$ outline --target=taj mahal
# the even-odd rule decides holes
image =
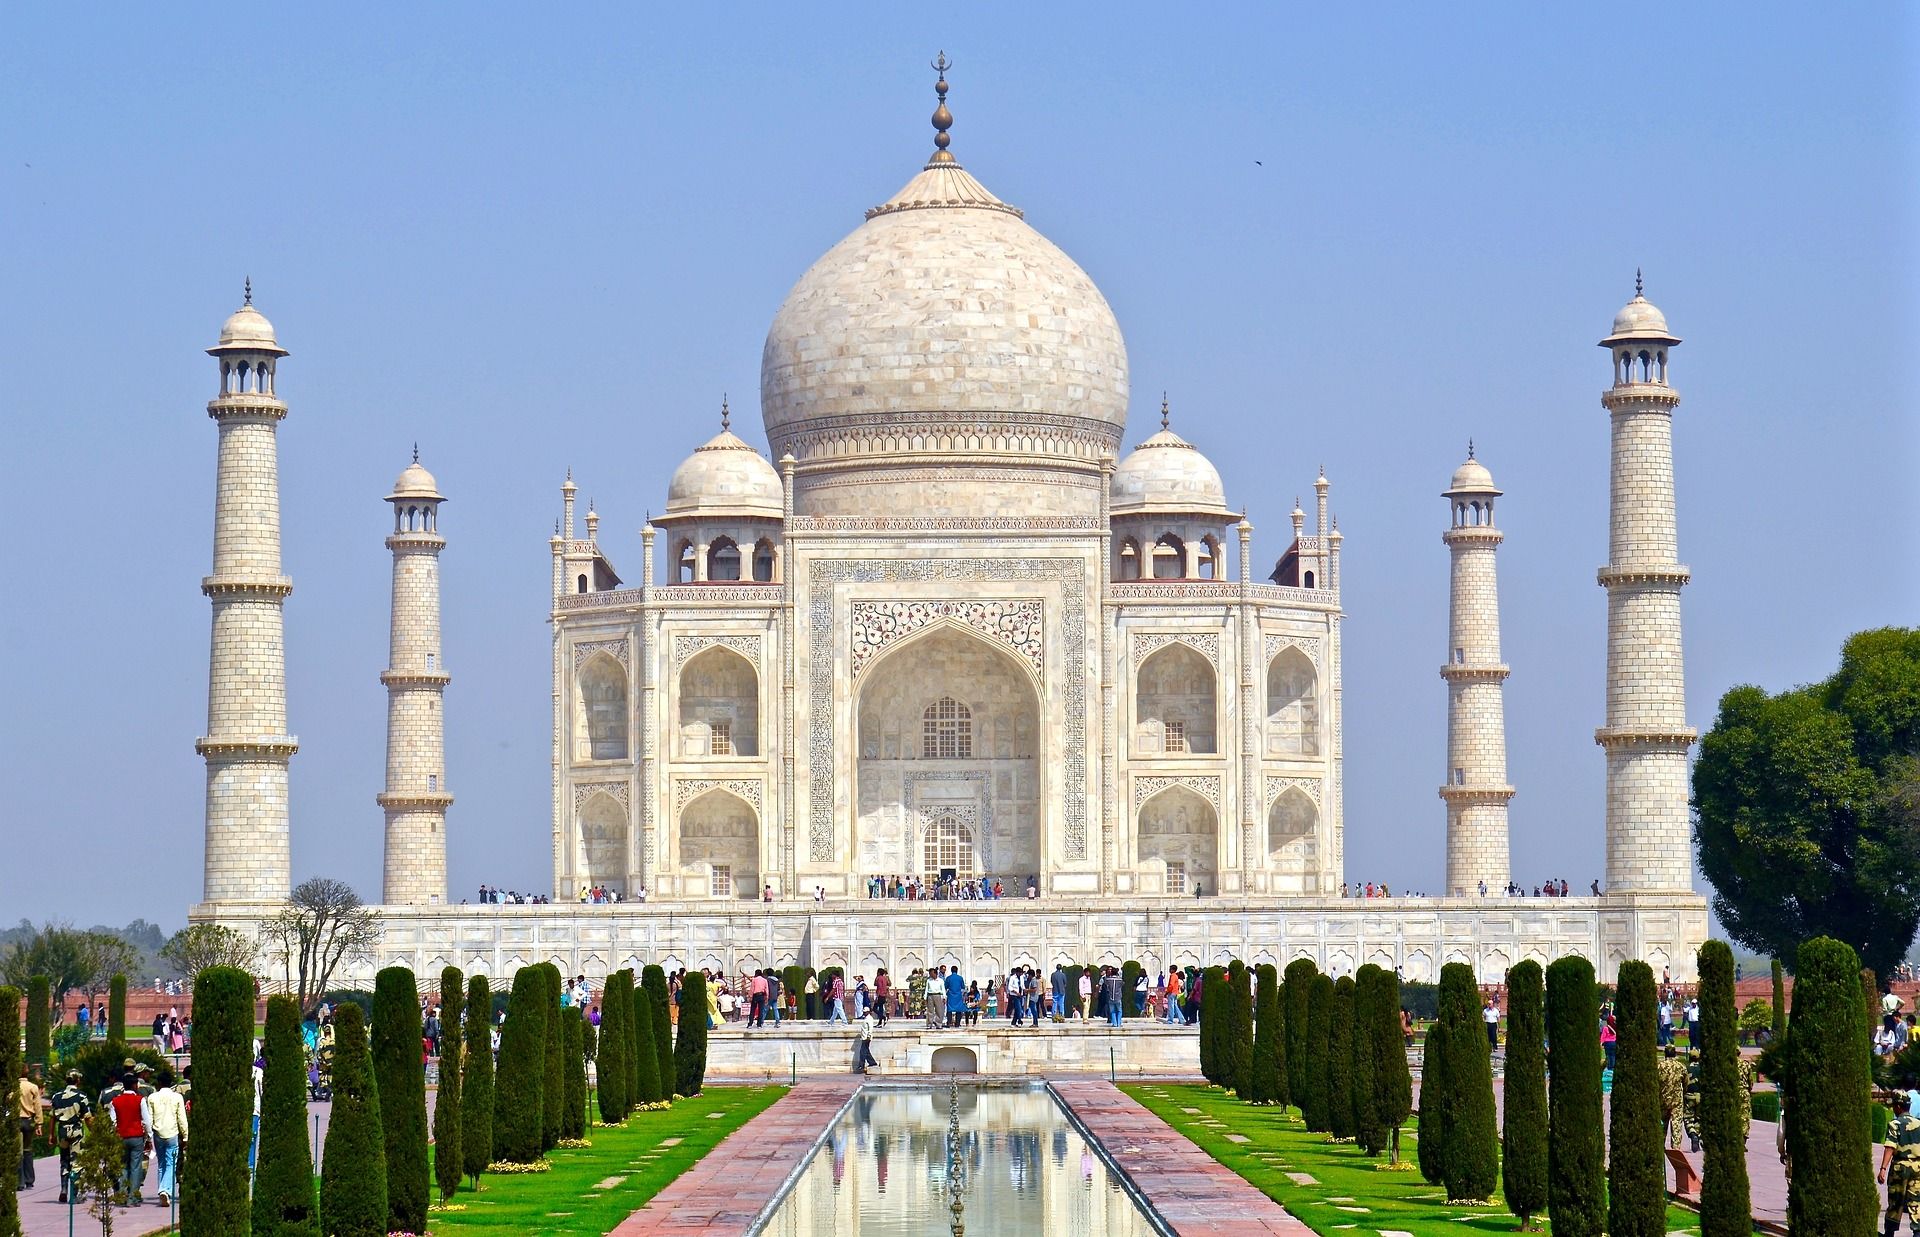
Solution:
[[[1147,428],[1129,427],[1130,373],[1120,323],[1087,273],[957,160],[942,64],[930,158],[802,275],[773,315],[761,355],[760,434],[723,405],[716,435],[692,448],[633,548],[608,545],[568,472],[551,541],[551,820],[551,905],[462,905],[448,894],[446,850],[461,839],[442,725],[453,673],[440,654],[439,565],[458,516],[416,454],[391,489],[392,610],[387,703],[383,943],[361,970],[399,963],[426,975],[449,963],[497,978],[538,960],[596,979],[624,966],[839,965],[864,972],[948,963],[980,975],[1063,960],[1166,965],[1309,957],[1336,975],[1373,961],[1422,981],[1463,960],[1492,983],[1522,957],[1590,956],[1607,980],[1630,957],[1690,978],[1708,907],[1692,887],[1681,626],[1669,352],[1681,342],[1639,288],[1605,333],[1602,406],[1611,428],[1606,705],[1591,720],[1606,768],[1606,885],[1600,897],[1511,898],[1499,599],[1495,478],[1480,458],[1436,467],[1436,530],[1452,565],[1450,599],[1431,599],[1447,734],[1433,736],[1447,869],[1434,897],[1343,898],[1342,543],[1327,472],[1288,462],[1307,501],[1232,495],[1167,400]],[[297,747],[286,711],[277,461],[282,345],[249,291],[214,345],[218,450],[209,701],[204,895],[192,918],[256,927],[290,891],[288,780]],[[1004,899],[912,901],[869,897],[872,877],[998,880]]]

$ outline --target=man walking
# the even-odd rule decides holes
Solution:
[[[946,1013],[945,1026],[950,1029],[960,1027],[965,1008],[965,983],[957,967],[948,969],[944,979],[944,997]]]
[[[887,1020],[889,1012],[889,1004],[892,988],[892,981],[886,969],[881,967],[876,974],[874,985],[876,1016],[876,1025],[883,1026]]]
[[[174,1078],[170,1070],[163,1070],[158,1074],[156,1092],[147,1100],[158,1180],[158,1201],[164,1208],[177,1197],[176,1174],[180,1151],[188,1136],[188,1113],[184,1100],[173,1088]]]
[[[928,973],[924,993],[924,1012],[927,1030],[941,1029],[944,1021],[944,1010],[946,991],[944,976],[946,968],[938,965]]]
[[[1490,1053],[1496,1053],[1498,1049],[1498,1029],[1500,1014],[1498,1009],[1490,996],[1485,1002],[1483,1010],[1483,1016]]]
[[[1685,1013],[1688,1029],[1689,1039],[1688,1052],[1698,1051],[1700,1045],[1700,1012],[1697,996],[1689,999]]]
[[[67,1202],[70,1191],[78,1194],[73,1182],[73,1153],[84,1131],[86,1121],[94,1107],[80,1086],[83,1076],[78,1069],[67,1071],[65,1087],[50,1096],[51,1122],[59,1152],[60,1178],[60,1202]]]
[[[1079,1012],[1082,1023],[1090,1021],[1092,1009],[1093,982],[1091,970],[1083,970],[1078,978],[1078,992],[1080,1007]]]
[[[854,1065],[855,1072],[865,1075],[870,1067],[878,1066],[871,1049],[871,1039],[876,1027],[875,1018],[869,1013],[862,1015],[856,1027]]]
[[[123,1089],[112,1097],[111,1106],[117,1136],[121,1139],[124,1159],[123,1173],[124,1205],[139,1206],[143,1204],[141,1193],[144,1177],[147,1142],[151,1126],[147,1099],[139,1093],[137,1075],[129,1070],[121,1079]]]
[[[827,991],[828,1013],[829,1022],[847,1022],[843,999],[844,995],[844,984],[840,974],[836,973],[830,979]]]
[[[782,1005],[784,998],[784,987],[778,969],[768,968],[766,973],[767,991],[765,1007],[771,1011],[776,1029],[778,1030],[782,1014]]]
[[[766,971],[758,970],[753,975],[749,983],[749,1011],[748,1028],[752,1028],[763,1025],[767,988]]]
[[[1124,1011],[1122,1003],[1122,984],[1121,977],[1117,969],[1110,966],[1105,968],[1105,972],[1102,982],[1102,991],[1109,1027],[1118,1028],[1122,1026]]]
[[[1178,967],[1172,967],[1167,973],[1165,981],[1166,1021],[1169,1025],[1183,1026],[1187,1023],[1182,1010],[1182,984],[1181,973]]]
[[[16,1119],[21,1137],[21,1151],[18,1168],[18,1189],[25,1192],[35,1186],[35,1170],[33,1154],[33,1139],[41,1121],[42,1093],[40,1087],[29,1077],[28,1067],[22,1063],[19,1070],[13,1115]]]
[[[1050,977],[1051,991],[1051,1016],[1053,1021],[1059,1022],[1064,1020],[1066,1008],[1066,997],[1067,975],[1063,964],[1057,963]]]

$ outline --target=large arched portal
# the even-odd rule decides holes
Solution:
[[[727,647],[714,645],[692,657],[680,672],[678,686],[678,710],[681,754],[688,757],[715,756],[754,757],[760,755],[757,676],[749,660]]]
[[[1218,893],[1219,844],[1216,811],[1208,801],[1188,788],[1176,785],[1159,792],[1145,802],[1139,814],[1137,847],[1140,860],[1159,859],[1167,864],[1167,893],[1174,894]]]
[[[627,884],[629,821],[627,808],[612,796],[603,792],[592,795],[582,806],[578,814],[580,883],[586,887],[600,886],[624,893]]]
[[[958,627],[941,625],[897,645],[863,671],[856,699],[856,814],[853,843],[860,874],[937,876],[943,868],[998,878],[1014,889],[1040,871],[1041,736],[1039,691],[1031,674],[1009,651]]]
[[[713,873],[712,892],[714,896],[752,900],[760,894],[759,839],[759,819],[750,804],[725,790],[713,789],[689,801],[679,818],[679,860],[684,869],[701,862],[711,865]]]

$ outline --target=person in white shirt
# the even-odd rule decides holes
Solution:
[[[1090,1021],[1093,1003],[1092,999],[1093,983],[1091,971],[1083,971],[1079,977],[1078,987],[1081,1021]]]
[[[148,1129],[153,1139],[158,1185],[158,1198],[163,1207],[178,1196],[176,1177],[181,1147],[188,1137],[188,1113],[184,1100],[173,1088],[174,1078],[171,1071],[163,1068],[156,1076],[156,1090],[147,1099]]]
[[[1483,1017],[1490,1051],[1498,1051],[1498,1028],[1500,1013],[1493,1001],[1489,999],[1485,1004],[1483,1010]]]

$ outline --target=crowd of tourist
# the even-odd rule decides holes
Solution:
[[[1008,896],[1005,884],[1000,878],[990,876],[937,878],[931,879],[916,875],[888,875],[870,874],[865,879],[866,897],[870,900],[999,900]],[[1038,877],[1030,875],[1026,879],[1024,897],[1038,898]],[[818,901],[824,899],[824,890],[820,890]]]

